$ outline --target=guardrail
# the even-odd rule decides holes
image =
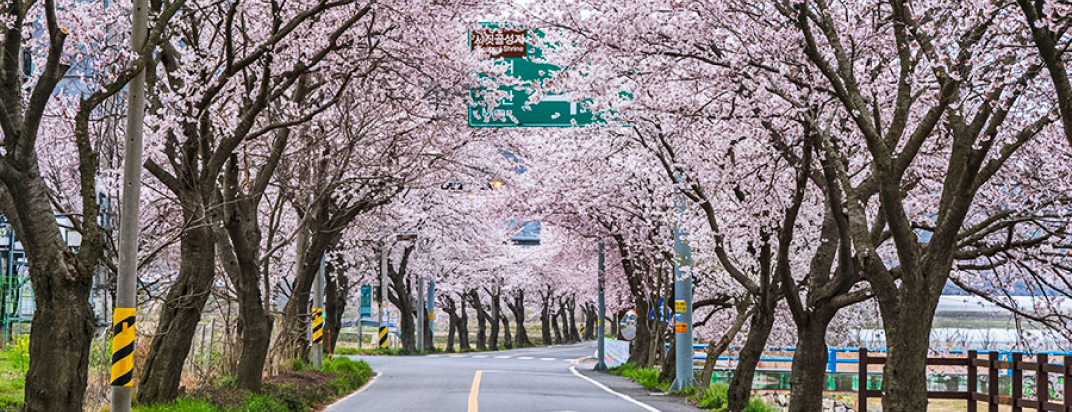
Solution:
[[[860,353],[861,347],[828,347],[827,371],[831,373],[837,372],[837,364],[859,364],[859,357],[853,358],[845,358],[839,357],[839,353]],[[1008,350],[973,350],[978,354],[985,354],[996,353],[1000,361],[1011,362],[1015,355],[1028,355],[1043,354],[1051,356],[1072,356],[1072,352],[1064,351],[1031,352]],[[764,356],[760,358],[760,362],[792,362],[793,357]],[[795,352],[795,347],[789,346],[772,346],[766,348],[764,352]],[[936,350],[931,352],[937,354],[944,354],[961,355],[973,351],[960,349],[951,349],[947,350]],[[722,355],[717,359],[723,361],[734,361],[739,360],[737,356]],[[701,344],[693,344],[694,351],[704,351],[709,345]],[[693,360],[706,360],[706,353],[694,353]],[[864,347],[864,351],[886,353],[887,349],[883,348],[868,349]],[[1014,371],[1010,369],[1003,369],[1004,376],[1012,376]],[[730,346],[730,350],[739,350],[740,346]]]

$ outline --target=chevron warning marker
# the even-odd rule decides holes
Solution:
[[[111,386],[132,387],[134,342],[135,338],[135,326],[136,308],[115,308],[113,314],[113,330],[111,376]]]
[[[323,325],[324,321],[323,316],[323,308],[313,308],[312,331],[312,339],[314,344],[322,344],[324,331]]]

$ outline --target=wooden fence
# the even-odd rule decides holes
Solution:
[[[927,399],[963,399],[967,404],[967,412],[979,412],[979,401],[987,406],[986,412],[998,412],[999,405],[1010,405],[1013,412],[1022,412],[1026,409],[1031,410],[1051,412],[1072,412],[1072,356],[1062,356],[1063,364],[1051,364],[1048,354],[1036,354],[1033,362],[1024,361],[1024,353],[1013,353],[1011,361],[1000,361],[998,352],[989,352],[985,358],[979,357],[977,351],[968,351],[967,358],[927,357],[927,366],[954,366],[967,368],[967,392],[945,391],[927,391]],[[865,348],[859,348],[859,371],[858,400],[859,410],[866,411],[867,398],[880,398],[883,391],[867,388],[868,365],[884,365],[887,358],[870,356]],[[1051,398],[1050,376],[1063,377],[1064,400],[1056,401]],[[1011,394],[998,394],[1001,371],[1011,371]],[[1035,388],[1032,398],[1024,398],[1024,372],[1030,372],[1034,374]],[[980,367],[986,377],[987,389],[985,393],[979,391]]]

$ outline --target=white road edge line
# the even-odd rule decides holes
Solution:
[[[340,404],[361,393],[371,386],[381,374],[380,372],[374,371],[373,375],[361,388],[347,396],[333,403],[326,408],[322,409],[327,412],[339,404]]]
[[[574,375],[585,380],[608,393],[615,395],[650,412],[662,412],[662,411],[634,399],[627,395],[617,392],[598,382],[590,378],[585,376],[578,372],[575,366],[570,366],[569,369]]]

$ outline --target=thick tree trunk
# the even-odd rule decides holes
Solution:
[[[764,350],[774,322],[773,308],[757,308],[756,312],[751,319],[747,339],[739,355],[739,360],[728,390],[728,411],[741,411],[746,407],[751,396],[751,392],[755,371]]]
[[[585,330],[583,336],[583,340],[590,340],[595,339],[596,335],[595,331],[597,318],[596,310],[593,305],[589,304],[584,306],[585,322]]]
[[[459,350],[463,352],[470,352],[472,349],[470,345],[468,323],[468,315],[466,305],[466,300],[463,296],[459,296],[459,300],[460,308],[456,326],[457,330],[459,346]]]
[[[557,312],[551,315],[551,325],[553,329],[554,335],[554,344],[558,345],[563,344],[563,336],[560,329],[558,319],[560,312]],[[564,314],[561,315],[564,316]]]
[[[573,334],[570,330],[569,319],[569,313],[566,307],[565,299],[559,301],[559,311],[562,331],[561,331],[564,343],[573,343]]]
[[[446,313],[448,320],[448,328],[447,345],[445,349],[446,352],[450,353],[454,352],[455,338],[457,331],[456,327],[458,322],[457,309],[456,304],[453,299],[448,295],[444,295],[443,298],[444,303],[442,306],[442,310]]]
[[[499,333],[500,329],[499,324],[499,320],[501,315],[500,304],[500,297],[498,293],[493,294],[489,292],[490,302],[490,312],[486,314],[488,323],[490,324],[490,332],[488,340],[488,350],[498,350],[499,346]]]
[[[738,306],[738,311],[734,323],[729,330],[724,333],[716,340],[709,341],[707,348],[705,362],[698,382],[701,388],[706,388],[711,384],[713,376],[713,372],[718,359],[729,347],[732,342],[736,337],[743,325],[750,315],[743,306]]]
[[[635,339],[630,346],[630,361],[640,367],[648,367],[652,365],[654,361],[651,355],[651,347],[653,343],[653,337],[649,321],[646,315],[651,308],[643,298],[637,298],[635,302],[638,314],[636,333]]]
[[[541,337],[543,346],[550,345],[553,343],[551,331],[552,314],[550,313],[551,309],[549,305],[550,296],[543,296],[540,316],[541,324]]]
[[[663,359],[660,369],[659,382],[672,383],[676,378],[676,339],[671,339],[669,348],[667,350],[666,355]]]
[[[34,163],[29,173],[16,176],[17,182],[4,181],[3,212],[12,224],[24,247],[36,308],[30,333],[30,361],[25,380],[24,403],[21,410],[25,412],[78,411],[82,409],[88,373],[89,352],[93,331],[93,314],[89,304],[89,295],[92,276],[90,267],[79,270],[69,258],[67,248],[60,237],[55,216],[49,202],[46,187]]]
[[[488,315],[481,302],[477,291],[474,290],[469,293],[470,302],[473,306],[476,312],[478,329],[477,336],[477,350],[485,351],[488,349],[487,340],[487,321]]]
[[[180,263],[179,274],[169,290],[161,309],[160,316],[138,384],[137,399],[139,403],[149,404],[170,401],[178,396],[180,379],[184,364],[190,350],[195,332],[215,277],[215,243],[211,229],[205,226],[201,217],[188,212],[186,218],[188,222],[203,222],[192,224],[182,235],[180,242]]]
[[[514,316],[517,327],[517,331],[515,337],[515,346],[520,348],[533,346],[528,337],[526,329],[524,325],[525,316],[524,299],[524,292],[520,290],[513,295],[513,301],[508,302],[508,306]]]
[[[501,315],[501,320],[503,328],[503,337],[504,347],[507,349],[512,349],[513,347],[512,336],[509,325],[509,314],[503,312]]]
[[[325,324],[325,330],[330,333],[330,339],[324,339],[327,346],[325,352],[330,353],[334,353],[341,329],[342,323],[342,318],[347,306],[347,301],[346,297],[349,293],[349,281],[345,276],[333,275],[334,270],[330,264],[325,271],[325,306],[324,310]]]
[[[568,312],[569,316],[569,329],[571,336],[571,342],[577,342],[582,341],[577,327],[576,318],[576,298],[571,297],[568,304],[569,310]]]
[[[930,341],[930,331],[937,300],[923,297],[921,292],[920,297],[900,298],[900,309],[894,317],[884,313],[884,326],[887,338],[888,357],[883,370],[882,388],[884,395],[882,400],[883,410],[891,412],[909,412],[927,409],[926,390],[926,362]],[[905,291],[901,296],[908,296]]]
[[[792,364],[790,402],[789,412],[823,412],[822,404],[823,392],[826,381],[827,356],[826,331],[832,317],[823,311],[812,313],[803,324],[797,325],[797,342]]]

